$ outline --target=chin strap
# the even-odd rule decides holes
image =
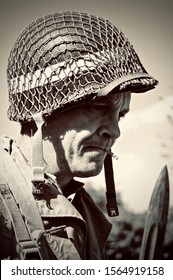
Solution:
[[[36,132],[32,137],[32,169],[33,175],[32,179],[33,187],[33,195],[36,195],[43,194],[43,186],[45,182],[44,173],[43,151],[42,129],[43,123],[44,125],[44,120],[41,112],[39,113],[34,115],[33,118],[37,127],[37,131]]]
[[[106,191],[107,205],[107,209],[108,215],[111,217],[120,215],[119,214],[118,207],[116,199],[115,185],[114,180],[113,172],[112,161],[112,157],[110,152],[106,157],[104,161],[105,178],[106,184]]]

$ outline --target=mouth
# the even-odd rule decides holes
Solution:
[[[118,160],[118,157],[110,150],[112,149],[108,147],[94,146],[86,146],[88,147],[84,147],[83,150],[85,152],[91,152],[100,153],[98,154],[102,153],[106,154],[106,153],[108,154],[113,158],[117,160]]]
[[[84,147],[83,150],[84,151],[101,151],[106,152],[105,148],[98,146],[86,146],[88,147]]]
[[[105,153],[103,154],[109,153],[109,154],[111,153],[110,148],[110,147],[101,146],[97,145],[91,145],[83,147],[83,151],[86,152],[92,152]]]

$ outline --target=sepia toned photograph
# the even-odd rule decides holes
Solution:
[[[105,1],[46,1],[23,1],[18,0],[1,2],[0,33],[1,38],[0,67],[1,79],[0,92],[0,260],[173,260],[173,97],[173,72],[172,3],[168,1],[109,0]]]

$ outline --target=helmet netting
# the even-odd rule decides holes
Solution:
[[[105,19],[84,13],[74,12],[64,12],[46,16],[32,23],[29,27],[25,29],[16,42],[9,56],[7,72],[9,91],[9,100],[10,104],[8,112],[9,119],[17,121],[28,121],[32,120],[32,115],[41,111],[45,114],[51,114],[53,111],[89,97],[92,98],[103,88],[111,82],[120,77],[133,73],[147,73],[140,61],[133,47],[121,31]],[[123,90],[127,87],[135,91],[144,91],[154,87],[157,81],[151,78],[142,78],[123,83],[118,90]]]

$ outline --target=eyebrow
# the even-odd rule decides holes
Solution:
[[[104,106],[108,106],[115,107],[116,110],[119,106],[120,105],[115,103],[117,102],[115,102],[109,97],[110,98],[106,98],[102,99],[104,98],[102,97],[99,98],[94,100],[87,101],[82,104],[86,105],[90,105],[93,106],[91,105],[95,106],[93,105]],[[126,104],[122,104],[122,110],[120,107],[120,112],[121,114],[126,115],[130,110],[129,106],[126,106]]]
[[[110,97],[108,98],[99,97],[99,98],[92,100],[87,101],[83,104],[92,104],[90,105],[94,104],[107,105],[113,106],[117,105],[115,103]],[[118,103],[118,100],[117,101]]]

